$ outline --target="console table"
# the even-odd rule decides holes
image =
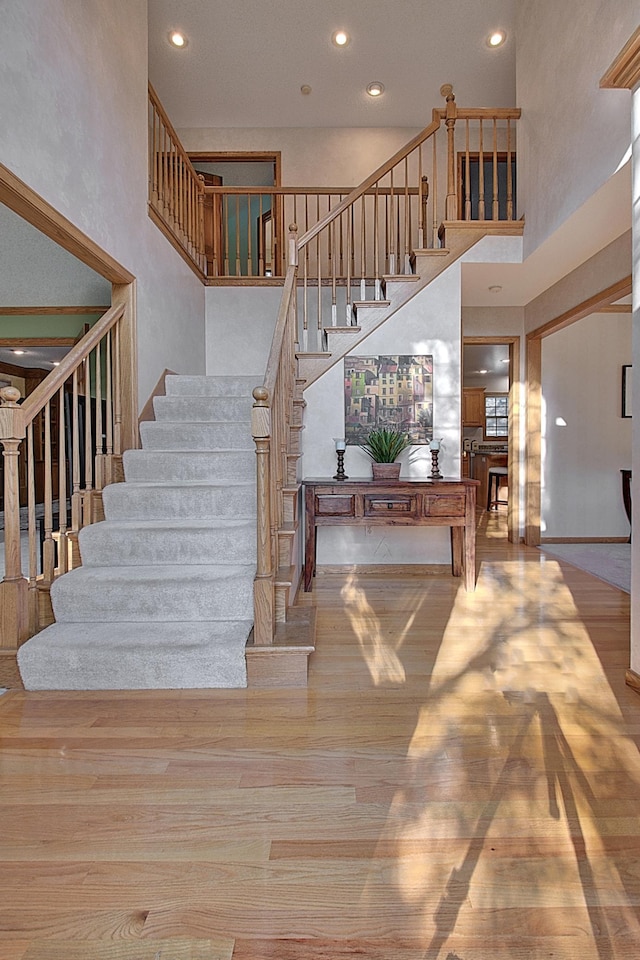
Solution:
[[[465,575],[465,586],[468,591],[475,590],[475,509],[477,480],[448,478],[437,480],[427,480],[406,478],[395,481],[379,481],[357,478],[340,481],[324,478],[308,478],[303,481],[305,489],[305,517],[306,523],[304,585],[305,591],[310,591],[316,563],[316,530],[318,526],[359,525],[449,526],[451,530],[452,573],[455,577]]]

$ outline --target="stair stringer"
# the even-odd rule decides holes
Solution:
[[[325,353],[297,354],[299,375],[305,379],[305,389],[318,379],[357,346],[415,296],[487,235],[509,236],[522,234],[523,221],[486,223],[456,222],[445,223],[442,237],[446,237],[446,248],[427,249],[414,251],[415,274],[384,277],[386,300],[381,302],[369,301],[354,304],[357,327],[325,328],[330,349]]]

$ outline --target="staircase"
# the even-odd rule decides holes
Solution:
[[[246,687],[245,645],[252,627],[256,540],[255,452],[250,430],[253,378],[168,376],[166,380],[167,395],[154,400],[156,421],[141,423],[142,449],[124,452],[125,482],[104,487],[103,496],[106,521],[83,528],[79,538],[82,566],[55,581],[50,591],[56,622],[22,645],[17,658],[26,689],[104,689]]]

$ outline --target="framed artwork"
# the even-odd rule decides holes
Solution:
[[[621,409],[621,418],[632,418],[632,365],[622,365],[622,386]]]
[[[348,445],[356,445],[365,442],[370,431],[375,428],[397,429],[408,434],[413,444],[426,444],[433,438],[433,357],[425,355],[387,355],[374,357],[346,356],[344,362],[345,438]]]

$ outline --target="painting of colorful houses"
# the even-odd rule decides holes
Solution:
[[[345,437],[348,445],[356,445],[364,442],[372,428],[396,429],[408,434],[414,444],[427,443],[433,438],[433,356],[398,355],[373,357],[347,356],[344,361],[345,418]]]

